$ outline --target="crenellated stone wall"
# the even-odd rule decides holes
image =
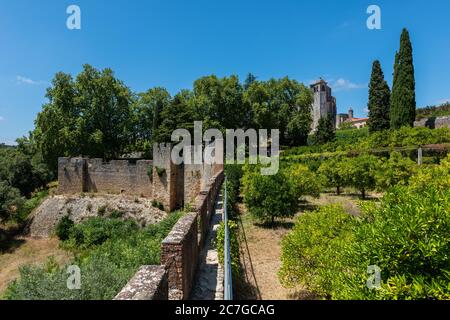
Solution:
[[[170,212],[187,204],[193,205],[199,192],[207,187],[208,182],[212,176],[223,170],[223,165],[199,164],[188,164],[176,165],[171,160],[171,154],[172,148],[171,144],[162,144],[154,146],[154,160],[116,160],[106,161],[102,159],[78,158],[58,158],[58,176],[59,186],[58,190],[60,194],[89,193],[127,194],[155,199],[163,204],[166,211]]]
[[[167,294],[157,295],[152,295],[155,287],[167,288],[163,286],[158,285],[163,280],[162,276],[143,276],[141,269],[133,278],[121,292],[116,297],[117,300],[141,300],[152,296],[156,300],[164,300],[166,296],[171,300],[188,299],[191,291],[198,265],[199,254],[203,246],[208,232],[208,228],[216,200],[219,194],[224,178],[223,170],[217,172],[212,178],[207,181],[203,189],[197,195],[194,202],[195,206],[194,211],[186,214],[176,223],[169,234],[164,240],[161,245],[161,264],[166,271],[168,284],[167,289]],[[142,285],[142,278],[146,279],[146,285]],[[153,266],[157,268],[162,266]]]
[[[126,160],[114,160],[107,162],[100,159],[86,159],[87,167],[87,172],[86,176],[87,180],[87,190],[93,192],[101,192],[117,194],[123,193],[127,193],[135,195],[139,195],[145,197],[152,197],[153,190],[152,185],[152,178],[147,172],[152,170],[152,161],[148,160],[141,160],[134,162]]]
[[[59,184],[58,188],[60,192],[65,193],[76,193],[85,192],[87,189],[86,182],[87,166],[86,159],[82,158],[58,158],[58,178]]]
[[[165,240],[161,243],[161,266],[143,266],[116,297],[117,300],[142,300],[187,299],[191,291],[198,263],[199,255],[207,236],[210,221],[217,197],[224,179],[224,164],[188,164],[176,165],[171,160],[171,153],[172,149],[170,144],[163,144],[154,147],[154,160],[118,160],[106,161],[102,159],[76,158],[58,158],[58,166],[59,194],[72,194],[85,192],[123,194],[152,198],[162,203],[166,211],[172,211],[183,206],[191,208],[192,212],[185,214],[175,225]],[[223,154],[223,149],[218,151]]]
[[[197,239],[198,235],[198,215],[195,213],[188,213],[179,220],[162,243],[161,252],[161,263],[166,266],[168,272],[169,286],[169,297],[173,300],[179,300],[186,299],[189,295],[197,266],[199,252]]]

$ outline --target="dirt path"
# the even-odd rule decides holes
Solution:
[[[281,264],[280,260],[281,254],[281,242],[284,236],[293,228],[295,219],[288,219],[272,228],[263,226],[255,222],[247,212],[244,205],[240,205],[241,219],[240,229],[241,263],[243,267],[243,280],[236,287],[238,298],[242,299],[283,300],[295,299],[308,300],[315,299],[316,297],[302,288],[292,289],[286,289],[280,283],[278,277],[278,273]],[[300,215],[304,212],[313,210],[321,206],[331,204],[341,204],[349,214],[356,215],[360,213],[357,203],[357,197],[351,195],[337,196],[330,194],[323,194],[320,199],[307,198],[308,202],[304,203],[302,207],[302,211],[297,214]]]
[[[265,228],[254,224],[250,216],[246,214],[242,216],[241,235],[241,262],[244,267],[245,279],[249,283],[253,290],[241,290],[245,292],[237,293],[244,299],[281,300],[292,299],[292,295],[295,294],[295,290],[289,290],[282,287],[278,279],[277,273],[280,267],[281,244],[281,240],[286,233],[289,232],[289,228],[281,225],[273,229]],[[246,234],[242,236],[242,226]]]
[[[8,241],[8,248],[4,248],[0,253],[0,297],[7,287],[9,282],[17,278],[19,274],[19,267],[25,264],[32,264],[36,265],[45,263],[50,256],[54,256],[56,260],[59,264],[63,264],[71,259],[71,255],[65,251],[58,248],[59,242],[57,239],[36,239],[21,237],[17,237]]]

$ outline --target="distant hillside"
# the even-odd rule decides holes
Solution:
[[[4,143],[0,143],[0,149],[7,148],[14,148],[14,146],[7,145]]]
[[[445,104],[438,106],[428,106],[424,108],[417,109],[416,114],[416,120],[419,120],[424,118],[435,117],[446,116],[450,115],[450,103],[445,103]]]

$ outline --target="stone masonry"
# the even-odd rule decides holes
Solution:
[[[115,298],[114,300],[168,300],[168,282],[166,270],[164,266],[142,266],[139,270],[123,289]]]
[[[78,158],[58,158],[58,178],[59,184],[58,193],[63,194],[90,193],[125,194],[155,199],[163,204],[166,211],[170,212],[187,204],[193,204],[198,193],[205,187],[212,175],[223,169],[223,165],[209,165],[205,164],[195,165],[176,165],[171,160],[171,144],[163,144],[154,147],[154,160],[116,160],[106,161],[102,159]]]
[[[136,275],[116,297],[117,300],[141,300],[151,297],[156,300],[165,299],[175,300],[188,299],[191,295],[199,265],[200,252],[204,251],[204,245],[208,236],[208,228],[210,220],[214,213],[216,200],[221,189],[224,176],[223,169],[215,174],[205,185],[203,189],[197,196],[194,202],[195,206],[194,211],[186,214],[175,224],[168,236],[164,240],[161,245],[161,265],[154,268],[162,267],[166,270],[168,285],[166,289],[162,273],[155,274],[145,273],[140,269]],[[168,292],[156,295],[152,294],[155,287],[162,288]],[[223,288],[223,284],[217,283],[217,288]],[[221,296],[220,291],[216,297]],[[221,281],[219,276],[217,281]],[[198,296],[198,289],[196,293]]]
[[[414,124],[415,127],[428,127],[434,129],[440,128],[442,127],[446,127],[450,128],[450,116],[445,116],[441,117],[434,117],[422,119],[418,121],[417,120]]]

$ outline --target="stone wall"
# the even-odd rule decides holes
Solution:
[[[59,191],[62,193],[78,193],[87,191],[86,184],[86,172],[87,168],[86,159],[82,158],[58,158],[58,171]]]
[[[168,285],[167,272],[164,266],[142,266],[139,270],[127,284],[120,293],[116,296],[114,300],[168,300]]]
[[[415,127],[428,127],[433,129],[437,128],[446,127],[450,128],[450,116],[444,116],[442,117],[433,117],[422,119],[418,121],[417,120],[414,124]]]
[[[152,198],[162,203],[165,210],[169,212],[188,204],[194,204],[196,197],[201,190],[205,189],[211,177],[223,170],[223,165],[212,165],[204,164],[196,165],[190,164],[176,165],[171,160],[171,144],[162,144],[155,146],[154,159],[133,161],[127,160],[119,160],[105,161],[101,159],[77,158],[58,158],[58,166],[59,194],[70,194],[86,192],[134,195],[144,197]]]
[[[152,197],[153,190],[152,181],[152,177],[147,173],[152,167],[152,161],[148,160],[140,160],[136,162],[132,162],[127,160],[114,160],[107,162],[100,159],[87,159],[87,190],[91,192],[102,192],[115,194],[119,194],[123,193],[137,195],[145,197]]]
[[[169,297],[173,300],[187,299],[189,295],[197,266],[199,252],[198,247],[198,215],[195,213],[189,213],[184,216],[178,221],[164,241],[162,242],[161,259],[161,263],[166,266],[168,271],[169,287]]]
[[[177,191],[181,191],[177,187],[178,178],[177,178],[180,168],[171,161],[171,144],[160,144],[159,147],[154,150],[154,156],[153,163],[154,167],[153,174],[153,197],[162,203],[167,211],[172,211],[177,208],[182,206],[182,203],[179,203],[177,195]]]
[[[208,232],[208,228],[215,202],[223,182],[224,176],[223,170],[211,177],[195,199],[195,211],[183,216],[174,226],[168,236],[164,240],[161,245],[161,263],[167,272],[168,285],[167,289],[168,291],[167,296],[171,299],[176,300],[189,298],[198,264],[199,254],[202,248]],[[136,275],[118,295],[116,299],[122,300],[146,298],[152,295],[146,292],[157,286],[160,280],[161,282],[161,277],[146,277],[139,274],[141,269]],[[144,287],[141,278],[147,279],[148,282]],[[166,294],[160,296],[166,296]]]

